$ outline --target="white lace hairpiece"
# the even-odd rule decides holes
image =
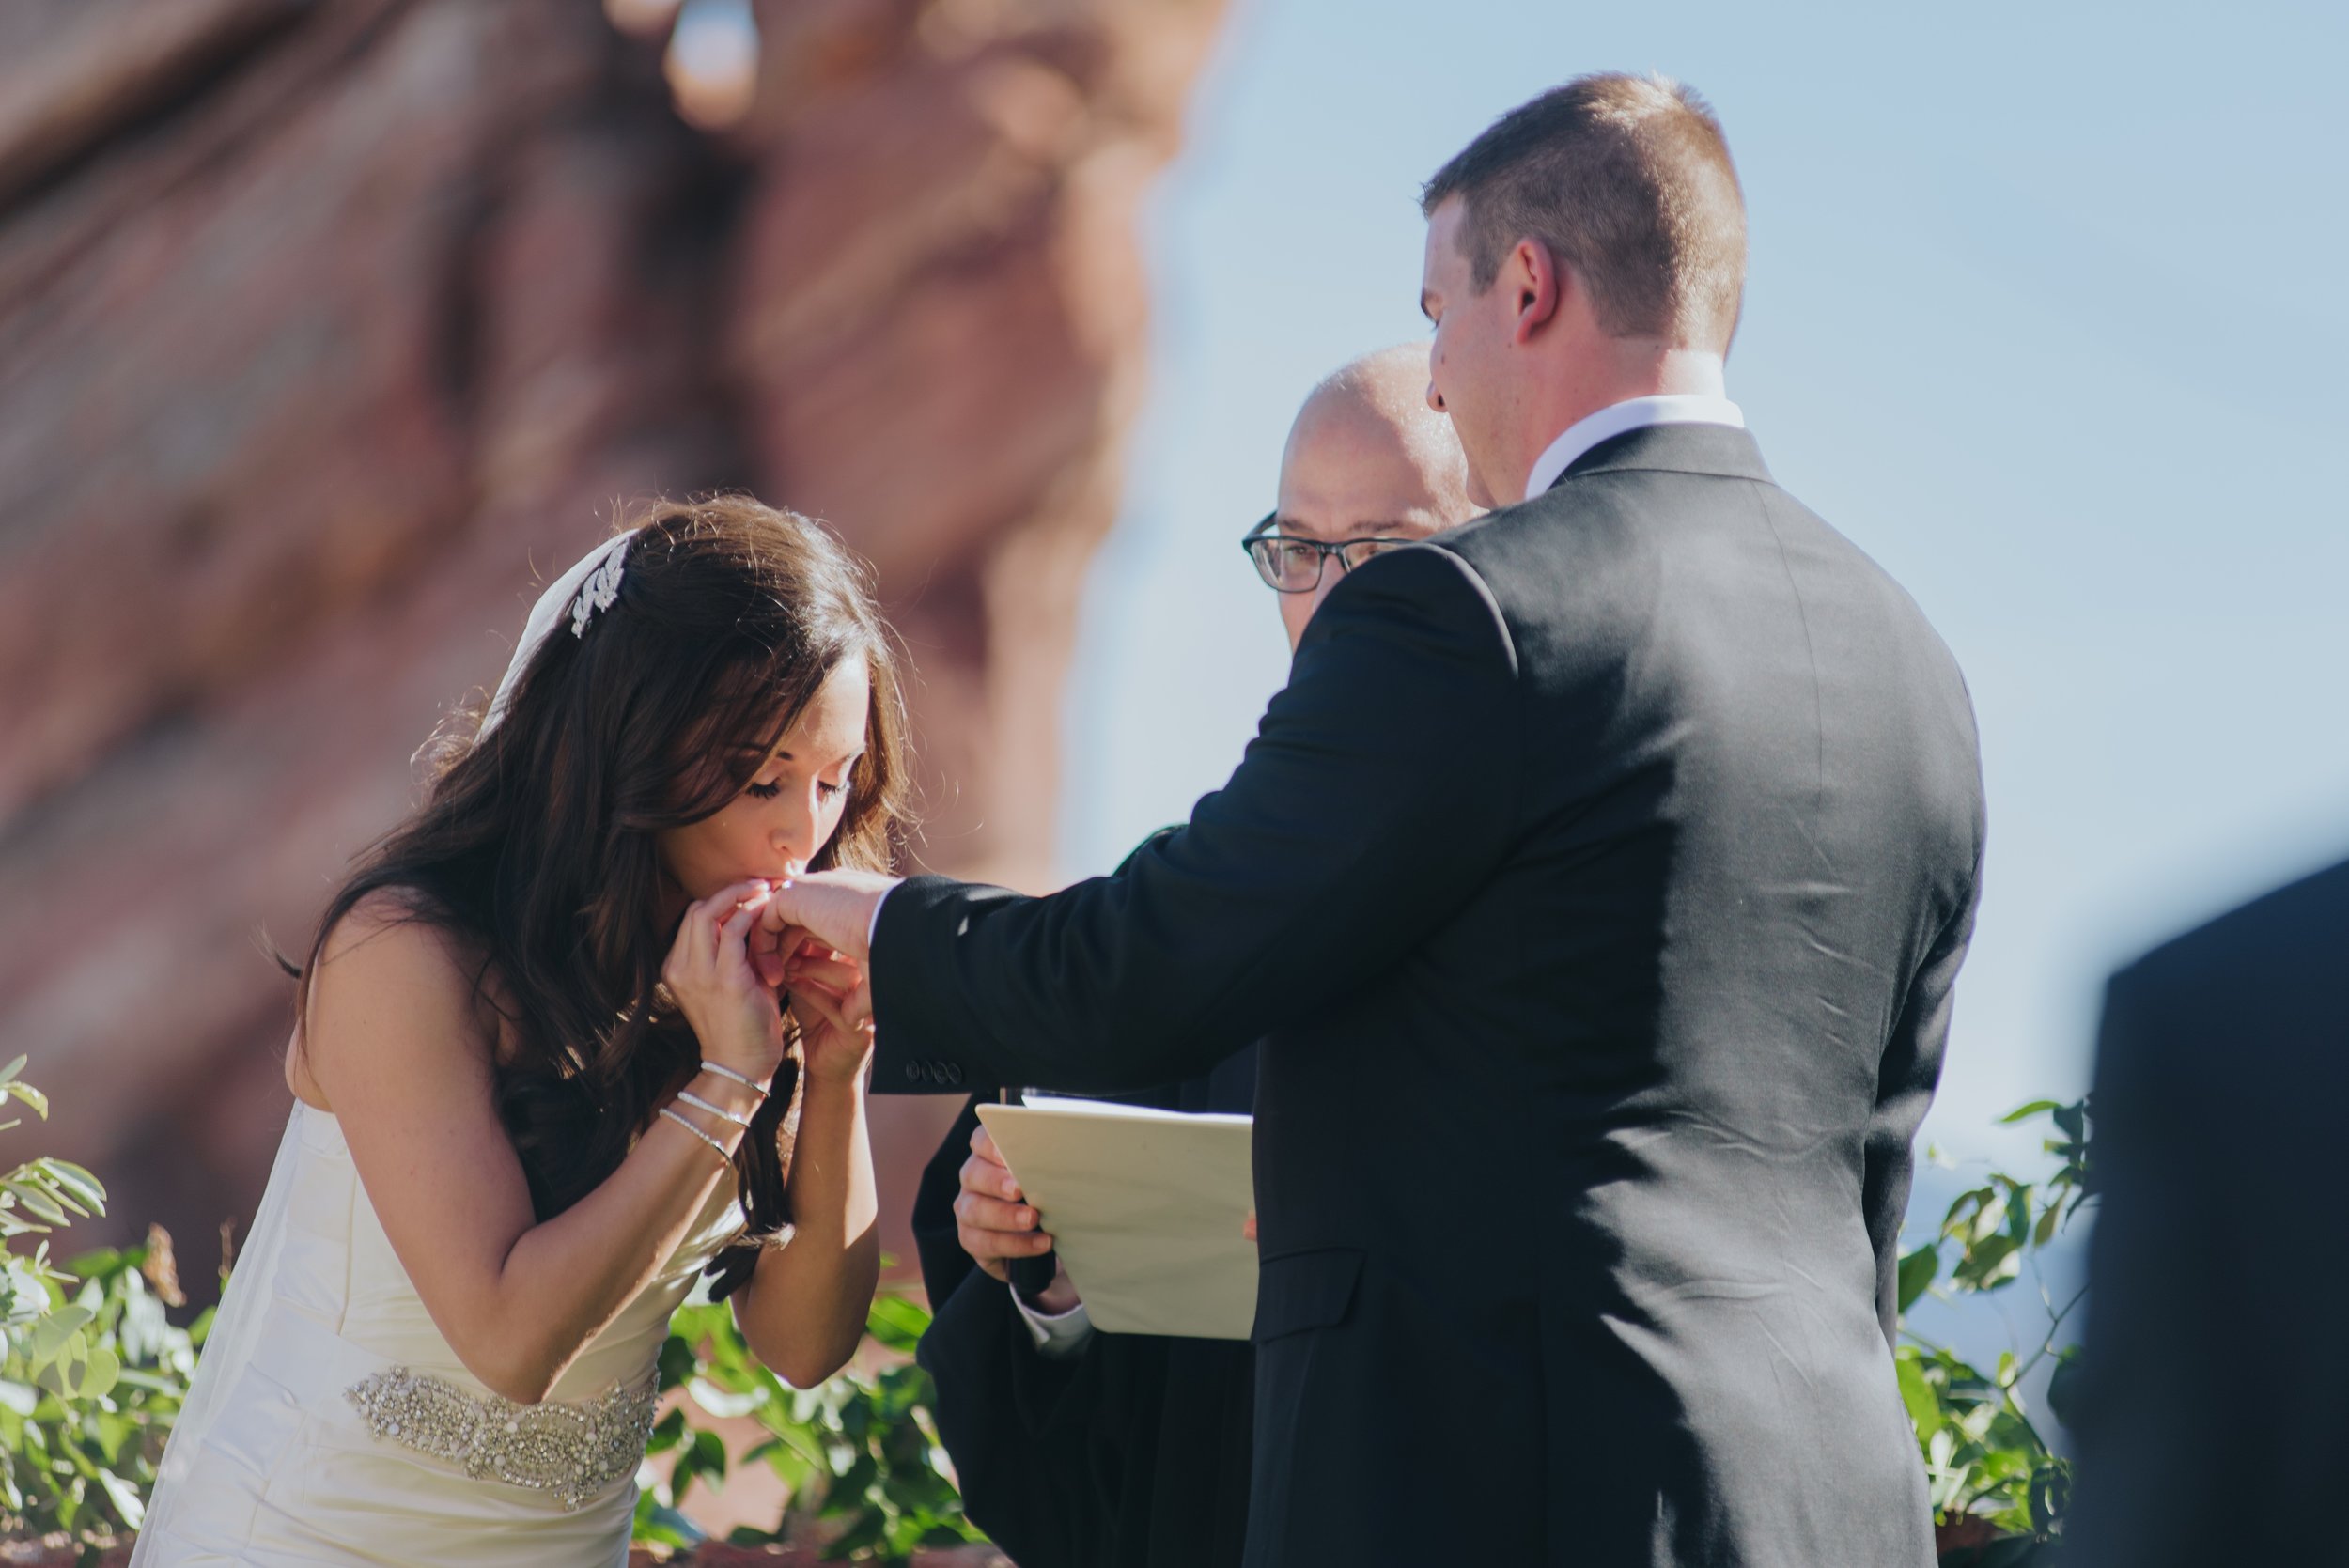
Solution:
[[[532,658],[568,616],[570,633],[581,638],[596,613],[614,604],[622,582],[625,558],[638,533],[632,530],[614,536],[586,554],[544,590],[534,605],[511,660],[484,717],[478,735],[485,736],[504,718],[513,693]]]

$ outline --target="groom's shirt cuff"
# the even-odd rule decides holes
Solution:
[[[1014,1288],[1011,1292],[1013,1302],[1041,1356],[1049,1359],[1067,1359],[1078,1354],[1094,1333],[1087,1308],[1081,1300],[1065,1312],[1048,1315],[1036,1310]]]

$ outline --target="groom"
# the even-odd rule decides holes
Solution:
[[[933,877],[810,877],[770,908],[867,965],[878,1028],[877,1088],[1034,1081],[1105,1092],[1185,1078],[1261,1034],[1255,1161],[1262,1246],[1250,1564],[1493,1562],[1921,1567],[1932,1560],[1929,1499],[1890,1359],[1897,1234],[1973,913],[1983,829],[1976,736],[1960,672],[1912,601],[1863,554],[1774,484],[1721,380],[1741,299],[1742,198],[1718,123],[1695,94],[1665,81],[1609,74],[1579,79],[1506,115],[1429,180],[1423,304],[1435,323],[1429,399],[1449,413],[1494,516],[1351,571],[1321,607],[1238,769],[1122,875],[1038,899]]]

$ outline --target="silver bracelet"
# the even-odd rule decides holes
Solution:
[[[738,1071],[705,1058],[699,1063],[701,1070],[733,1081],[756,1093],[763,1098],[767,1097],[770,1092],[766,1086]]]
[[[750,1118],[734,1113],[693,1094],[689,1090],[681,1090],[676,1095],[677,1099],[698,1110],[702,1110],[736,1126],[747,1129],[751,1125]]]
[[[705,1131],[672,1107],[662,1106],[659,1112],[661,1116],[670,1120],[684,1128],[709,1147],[730,1167],[733,1162],[733,1155],[721,1141]]]

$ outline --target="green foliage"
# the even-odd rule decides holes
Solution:
[[[166,1435],[184,1399],[209,1313],[190,1330],[169,1325],[163,1301],[141,1270],[151,1262],[150,1247],[100,1250],[72,1260],[73,1291],[53,1281],[54,1309],[36,1324],[8,1331],[6,1359],[0,1359],[0,1531],[37,1535],[64,1532],[86,1547],[139,1526]]]
[[[33,1234],[43,1237],[28,1254],[8,1250],[0,1278],[0,1535],[66,1534],[86,1549],[139,1526],[164,1437],[184,1396],[202,1332],[173,1328],[165,1318],[165,1300],[142,1269],[151,1270],[173,1299],[167,1237],[153,1230],[148,1247],[92,1252],[60,1269],[50,1263],[48,1235],[74,1219],[104,1213],[104,1188],[87,1171],[68,1161],[42,1157],[0,1175],[0,1243]],[[0,1068],[0,1101],[14,1099],[46,1118],[47,1099],[20,1078],[24,1057]]]
[[[850,1367],[812,1390],[793,1390],[755,1360],[724,1305],[691,1305],[677,1312],[661,1358],[662,1389],[682,1387],[687,1395],[656,1426],[649,1452],[677,1454],[668,1482],[640,1498],[635,1539],[642,1544],[689,1545],[697,1534],[678,1511],[695,1483],[717,1492],[732,1468],[765,1464],[790,1492],[787,1505],[772,1529],[739,1529],[731,1538],[738,1545],[823,1539],[828,1560],[902,1564],[919,1548],[984,1539],[965,1518],[931,1415],[933,1389],[927,1374],[910,1358],[929,1317],[918,1302],[884,1293],[867,1316],[868,1344]],[[732,1455],[719,1432],[690,1418],[754,1418],[767,1435]]]
[[[2061,1330],[2084,1296],[2084,1290],[2059,1307],[2041,1291],[2048,1324],[2028,1357],[2002,1353],[1995,1369],[1983,1371],[1905,1326],[1895,1362],[1899,1385],[1925,1461],[1937,1519],[1947,1526],[1979,1518],[2006,1538],[1946,1553],[1943,1568],[2054,1568],[2072,1487],[2073,1464],[2051,1448],[2021,1391],[2021,1383],[2046,1360],[2055,1359],[2046,1399],[2058,1422],[2075,1374],[2077,1349],[2062,1343]],[[2092,1198],[2089,1107],[2083,1102],[2033,1101],[2002,1119],[2008,1126],[2046,1116],[2054,1129],[2043,1146],[2058,1164],[2053,1173],[2036,1183],[1996,1172],[1952,1202],[1934,1238],[1902,1258],[1897,1285],[1903,1316],[1928,1292],[1948,1298],[2003,1291],[2018,1282],[2032,1253],[2049,1245]]]
[[[103,1214],[105,1194],[102,1186],[82,1166],[44,1157],[20,1164],[0,1176],[0,1248],[24,1235],[45,1236],[79,1219]],[[31,1327],[54,1309],[54,1287],[70,1280],[53,1266],[45,1239],[28,1254],[7,1250],[0,1266],[0,1328],[11,1332]],[[20,1077],[28,1058],[21,1055],[0,1069],[0,1111],[20,1103],[44,1121],[48,1114],[48,1097]],[[21,1126],[21,1116],[0,1123],[0,1132]]]

